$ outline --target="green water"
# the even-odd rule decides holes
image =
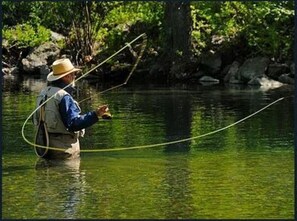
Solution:
[[[294,217],[294,145],[293,98],[286,98],[253,117],[235,126],[212,135],[175,144],[142,149],[107,152],[82,153],[80,160],[63,162],[46,162],[37,158],[31,146],[24,141],[21,135],[21,128],[26,118],[34,108],[36,92],[3,92],[3,120],[2,181],[2,217],[12,219],[53,218],[88,218],[92,219],[117,218],[153,218],[162,219],[191,218],[195,219],[212,218],[271,218],[286,219]],[[159,87],[133,87],[113,91],[101,96],[96,96],[82,105],[83,110],[89,110],[102,103],[108,103],[113,116],[112,121],[102,121],[87,129],[86,135],[81,141],[81,148],[85,150],[121,148],[160,143],[193,137],[219,129],[235,122],[258,110],[281,97],[290,95],[294,92],[289,89],[283,89],[264,91],[259,89],[243,88],[231,88],[220,86],[174,87],[169,88]],[[31,142],[34,136],[33,126],[29,120],[25,135]],[[84,92],[82,99],[89,93],[97,92],[94,88]]]

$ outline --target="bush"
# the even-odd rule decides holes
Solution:
[[[36,28],[31,25],[27,23],[19,25],[17,25],[13,27],[6,27],[5,25],[2,31],[3,38],[7,41],[9,45],[14,45],[20,48],[33,47],[38,46],[41,44],[50,40],[51,35],[49,30],[42,26],[37,26]]]
[[[212,36],[217,35],[225,38],[225,44],[236,44],[237,40],[241,38],[246,40],[245,44],[251,56],[259,54],[268,56],[276,60],[289,59],[293,59],[294,21],[294,2],[268,2],[238,2],[233,1],[229,2],[204,2],[192,3],[191,9],[192,9],[193,28],[192,35],[194,45],[195,53],[199,55],[204,50],[208,50],[211,45]]]

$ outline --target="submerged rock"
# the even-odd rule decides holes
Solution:
[[[283,86],[283,84],[281,82],[270,79],[264,76],[260,78],[256,77],[248,82],[248,85],[256,85],[260,86],[261,89],[265,89],[265,90],[278,88],[279,87]]]
[[[210,76],[204,76],[200,78],[199,81],[202,82],[206,82],[219,83],[219,80],[214,78]]]

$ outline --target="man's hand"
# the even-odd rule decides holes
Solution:
[[[107,111],[109,111],[109,109],[107,105],[101,105],[103,106],[99,106],[96,111],[97,116],[100,117],[104,119],[109,119],[111,118],[111,114]]]

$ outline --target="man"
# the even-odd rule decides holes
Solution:
[[[47,87],[43,89],[37,99],[37,104],[38,106],[48,99],[51,98],[36,113],[34,117],[34,121],[37,122],[43,119],[48,141],[47,143],[49,147],[63,148],[65,151],[51,149],[45,150],[40,155],[38,151],[35,152],[40,156],[45,158],[54,159],[60,158],[67,159],[71,159],[79,157],[80,147],[79,140],[84,134],[84,129],[96,123],[99,119],[99,118],[109,114],[107,105],[100,106],[95,110],[81,115],[81,110],[77,102],[73,99],[72,94],[74,90],[73,86],[75,78],[75,74],[81,70],[74,67],[68,58],[64,58],[55,61],[52,66],[52,72],[48,74],[47,79],[49,83]],[[38,132],[36,138],[38,138]]]

